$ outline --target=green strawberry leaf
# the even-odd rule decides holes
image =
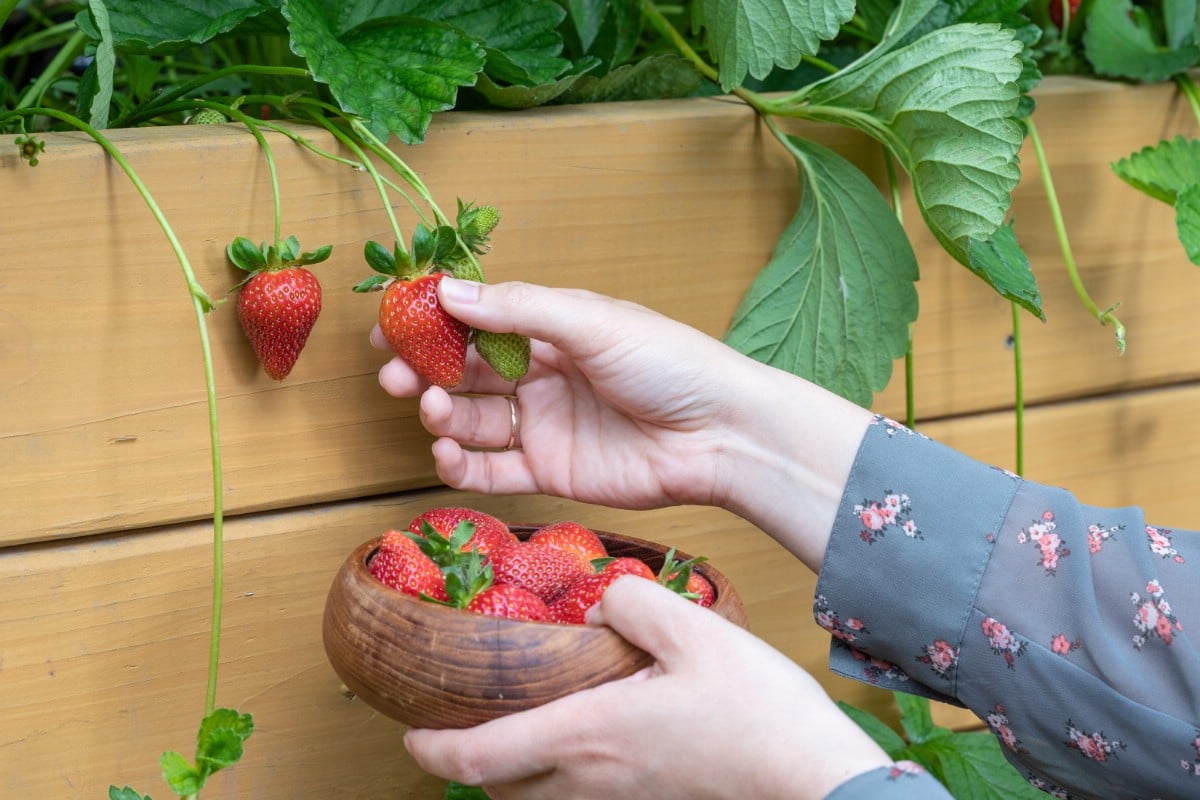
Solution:
[[[163,778],[173,791],[180,796],[192,796],[199,792],[204,783],[204,778],[197,769],[180,754],[173,751],[163,752],[160,762]]]
[[[1187,187],[1200,184],[1200,139],[1186,139],[1180,134],[1173,139],[1160,141],[1157,145],[1146,147],[1112,164],[1111,168],[1124,181],[1152,198],[1175,205],[1177,195]]]
[[[1175,205],[1177,231],[1179,239],[1191,263],[1200,266],[1200,183],[1186,187],[1179,193]]]
[[[176,49],[182,45],[203,43],[235,28],[246,20],[273,10],[272,4],[261,0],[157,0],[151,3],[140,0],[104,0],[103,5],[108,17],[107,27],[113,44],[124,52],[144,52],[156,48]],[[105,38],[104,26],[95,14],[95,3],[89,2],[89,9],[79,12],[76,19],[77,26],[94,41]]]
[[[885,751],[889,757],[896,759],[907,745],[902,736],[885,723],[869,712],[857,708],[839,700],[837,706]]]
[[[843,24],[854,16],[855,0],[829,0],[825,3],[808,0],[759,0],[749,3],[738,0],[703,0],[703,11],[708,30],[710,49],[719,69],[719,82],[723,91],[728,91],[742,84],[748,74],[762,80],[777,67],[788,69],[796,67],[804,57],[816,54],[822,41],[828,41],[839,33]]]
[[[908,44],[897,46],[887,40],[845,69],[794,94],[771,106],[778,113],[837,123],[859,130],[883,142],[913,179],[913,193],[924,220],[944,249],[963,265],[971,266],[970,250],[973,241],[987,241],[1000,228],[1011,202],[1011,193],[1020,178],[1017,155],[1024,138],[1018,121],[1021,43],[1010,30],[995,24],[960,23],[931,31]],[[922,9],[902,5],[892,23],[896,32],[913,29]],[[945,80],[947,72],[959,76],[952,83]]]
[[[97,31],[94,59],[87,69],[94,79],[90,84],[87,119],[92,127],[102,130],[109,126],[109,115],[112,96],[116,62],[111,25],[105,0],[89,0],[88,7]]]
[[[267,254],[262,247],[256,245],[244,236],[238,236],[226,247],[226,253],[229,260],[233,265],[247,272],[253,273],[262,270],[267,266],[268,260]]]
[[[216,708],[202,720],[198,734],[196,757],[196,765],[203,779],[216,772],[237,762],[243,754],[244,741],[253,733],[254,725],[251,715],[240,713],[232,709]]]
[[[601,76],[585,75],[556,99],[557,103],[587,103],[685,97],[694,95],[703,83],[703,78],[690,61],[672,53],[664,53],[649,56],[631,64],[625,64]]]
[[[306,60],[315,80],[327,84],[343,111],[361,116],[377,137],[390,132],[407,144],[422,142],[433,113],[455,106],[459,87],[472,85],[485,63],[484,49],[475,38],[461,30],[436,21],[412,16],[392,16],[410,5],[402,0],[365,2],[346,0],[283,0],[283,13],[289,24],[292,51]]]
[[[930,703],[927,698],[901,692],[894,692],[894,699],[900,711],[900,723],[909,742],[917,744],[936,738],[951,732],[947,729],[939,727],[933,722]]]
[[[1196,38],[1197,25],[1200,20],[1200,11],[1196,0],[1163,0],[1161,12],[1163,17],[1163,24],[1167,47],[1173,50],[1182,48],[1188,45],[1197,43]]]
[[[128,786],[119,788],[111,784],[108,791],[109,800],[151,800],[150,795],[143,795]]]
[[[1182,33],[1173,27],[1172,35],[1176,43],[1172,45],[1157,41],[1156,25],[1140,7],[1135,7],[1131,0],[1094,0],[1089,13],[1088,24],[1083,39],[1085,55],[1098,75],[1129,79],[1150,83],[1163,81],[1196,65],[1200,58],[1194,32],[1196,24],[1194,6],[1191,15],[1191,30]]]
[[[726,342],[743,353],[813,381],[861,405],[868,406],[874,393],[883,389],[890,379],[894,360],[908,351],[909,327],[917,316],[917,261],[901,224],[873,183],[853,164],[825,147],[793,137],[785,137],[800,169],[802,186],[800,208],[781,237],[770,260],[743,298],[724,337]]]
[[[394,277],[399,275],[397,259],[393,253],[374,240],[368,240],[364,247],[364,256],[367,263],[372,269],[384,276]],[[374,279],[381,276],[373,276]]]
[[[1030,785],[1005,758],[995,737],[989,732],[954,732],[942,728],[943,734],[919,744],[911,745],[899,754],[922,765],[944,785],[953,797],[965,800],[1037,800],[1046,798],[1046,794]]]
[[[503,0],[499,2],[480,2],[476,0],[459,0],[453,3],[441,3],[434,13],[437,19],[460,29],[484,42],[487,52],[486,71],[491,78],[512,84],[535,85],[553,81],[572,68],[571,61],[561,56],[563,43],[557,29],[566,15],[565,9],[552,0]]]
[[[584,64],[575,72],[552,82],[534,86],[518,85],[499,86],[485,73],[480,75],[474,88],[492,107],[513,110],[525,109],[548,104],[571,89],[585,74],[586,70],[596,67],[600,62],[593,60]]]
[[[1045,321],[1040,292],[1028,258],[1019,244],[1011,224],[1004,224],[987,240],[971,239],[967,245],[968,262],[967,266],[1004,298],[1020,305],[1040,319]]]

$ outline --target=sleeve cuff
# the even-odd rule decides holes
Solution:
[[[970,612],[999,529],[1022,480],[1009,471],[987,466],[884,417],[877,416],[863,439],[845,490],[818,578],[813,610],[816,621],[832,635],[830,668],[838,674],[887,689],[904,691],[959,705],[955,689],[958,655]]]
[[[902,761],[890,766],[879,767],[858,775],[842,783],[826,796],[825,800],[952,800],[952,795],[940,783],[921,767],[911,762]]]

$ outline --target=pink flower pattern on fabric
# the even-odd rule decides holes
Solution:
[[[1140,650],[1152,637],[1157,636],[1167,646],[1171,645],[1175,633],[1182,630],[1182,625],[1175,616],[1162,588],[1158,580],[1152,580],[1147,583],[1145,598],[1137,592],[1131,593],[1131,600],[1136,609],[1133,619],[1135,630],[1132,640],[1135,648]]]
[[[1014,753],[1023,753],[1028,752],[1022,745],[1012,728],[1004,708],[1001,704],[996,704],[992,710],[988,713],[985,720],[993,733],[1002,744]]]
[[[1003,657],[1008,667],[1013,668],[1016,658],[1022,655],[1026,648],[1026,643],[1014,636],[1006,626],[992,617],[987,617],[981,623],[981,629],[994,653]]]
[[[1115,536],[1125,526],[1119,525],[1104,527],[1098,523],[1089,524],[1087,536],[1089,551],[1092,555],[1100,552],[1105,542]]]
[[[875,542],[885,534],[888,529],[897,528],[910,538],[919,539],[924,538],[911,515],[911,503],[909,495],[888,490],[881,499],[873,500],[867,499],[853,507],[853,512],[858,518],[863,526],[859,536],[869,544]]]
[[[1101,731],[1089,733],[1077,727],[1072,721],[1068,720],[1066,724],[1068,739],[1066,743],[1069,748],[1076,749],[1084,756],[1096,762],[1102,763],[1111,758],[1116,758],[1118,751],[1126,747],[1125,743],[1117,739],[1107,738]]]
[[[1150,549],[1155,554],[1181,564],[1184,563],[1184,559],[1172,545],[1172,530],[1146,525],[1146,532]]]
[[[1182,759],[1180,763],[1182,768],[1194,777],[1200,777],[1200,731],[1198,731],[1195,740],[1191,743],[1195,753],[1195,758],[1191,760]]]
[[[1071,640],[1064,633],[1060,633],[1053,636],[1051,640],[1051,648],[1052,652],[1064,656],[1075,650],[1079,649],[1083,645],[1077,640]]]
[[[1048,510],[1043,513],[1042,518],[1033,522],[1028,526],[1020,530],[1017,535],[1017,542],[1022,543],[1031,542],[1038,548],[1040,556],[1038,563],[1047,575],[1054,576],[1060,560],[1070,555],[1070,550],[1065,545],[1061,537],[1056,531],[1057,526],[1053,512]]]
[[[912,778],[920,775],[924,773],[925,769],[918,764],[914,762],[906,760],[902,760],[894,763],[889,769],[887,780],[892,781],[905,777]]]
[[[948,680],[952,671],[956,668],[959,658],[959,648],[954,647],[941,638],[925,646],[923,655],[917,656],[918,661],[927,665],[935,674],[944,679]]]

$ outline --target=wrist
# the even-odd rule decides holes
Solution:
[[[731,406],[738,418],[730,422],[730,428],[744,433],[729,442],[722,455],[721,505],[765,531],[815,571],[819,568],[834,519],[863,436],[872,418],[871,412],[790,373],[751,361],[754,374],[739,384],[748,388]]]

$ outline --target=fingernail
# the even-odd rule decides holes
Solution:
[[[478,302],[481,294],[481,284],[477,282],[453,278],[447,276],[441,281],[439,289],[442,297],[447,300],[466,304]]]

